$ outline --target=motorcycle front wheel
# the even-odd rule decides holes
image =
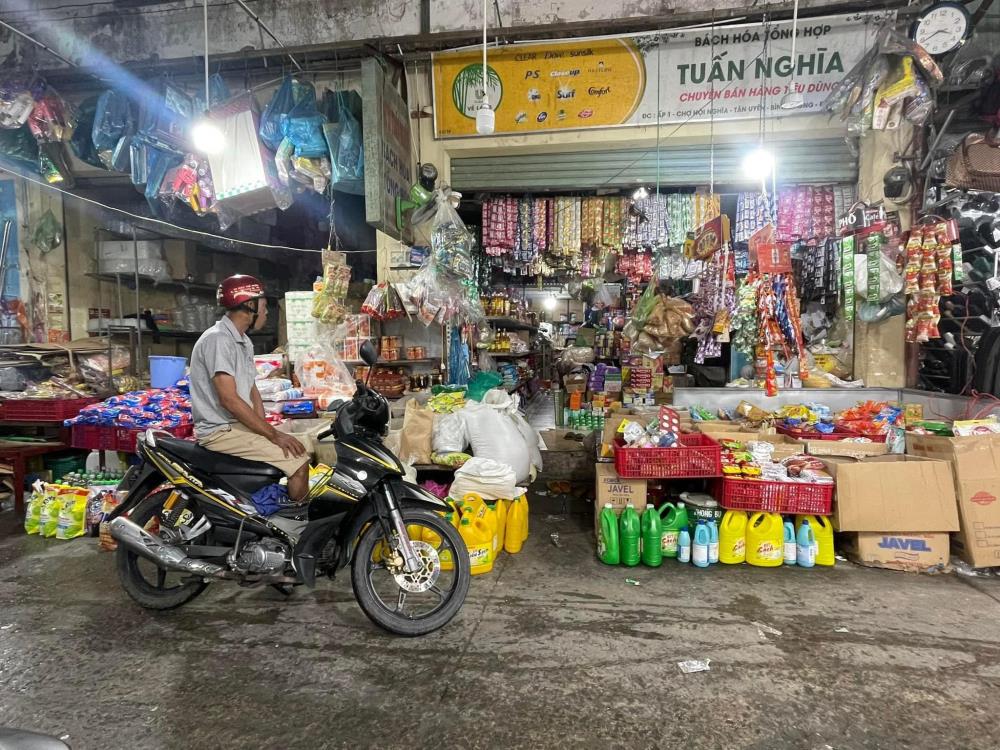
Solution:
[[[372,523],[362,532],[356,547],[352,563],[352,585],[359,606],[373,622],[389,632],[408,637],[424,635],[437,630],[452,620],[464,603],[470,582],[470,562],[466,545],[457,530],[441,516],[432,511],[410,508],[402,510],[402,516],[422,564],[421,570],[411,574],[391,565],[389,544],[379,523]]]

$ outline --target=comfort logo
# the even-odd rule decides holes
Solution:
[[[970,498],[971,502],[981,506],[988,506],[997,501],[996,496],[984,491],[979,491]]]

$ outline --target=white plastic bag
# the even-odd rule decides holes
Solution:
[[[467,444],[467,439],[465,423],[461,416],[457,413],[435,415],[432,443],[434,453],[441,454],[464,452]]]
[[[474,493],[486,500],[517,497],[525,491],[517,486],[514,472],[509,465],[489,458],[473,458],[455,471],[455,479],[451,486],[449,493],[453,498],[460,498],[469,492]]]

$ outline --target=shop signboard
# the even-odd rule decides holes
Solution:
[[[823,100],[873,43],[878,27],[893,14],[879,11],[799,20],[794,63],[791,58],[792,21],[720,27],[624,36],[555,41],[489,48],[485,90],[496,113],[496,134],[513,134],[693,121],[755,119],[765,110],[770,117],[820,112]],[[435,53],[432,68],[436,137],[476,136],[475,115],[483,90],[482,49],[478,47]],[[781,110],[778,103],[793,82],[804,98],[804,106],[794,111]]]
[[[401,235],[396,226],[395,209],[396,197],[406,197],[413,180],[411,135],[408,107],[392,83],[388,80],[380,63],[373,58],[362,60],[362,84],[366,221],[377,229],[399,240]]]

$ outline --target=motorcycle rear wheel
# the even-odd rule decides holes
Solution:
[[[168,610],[177,608],[189,602],[199,595],[209,585],[204,580],[187,578],[167,587],[168,575],[177,578],[187,574],[166,571],[119,544],[116,553],[116,564],[120,582],[128,596],[145,609]],[[145,497],[129,514],[129,519],[153,534],[159,534],[158,523],[163,506],[170,493],[168,489]],[[152,582],[144,572],[155,570],[156,579]]]
[[[458,531],[440,515],[428,510],[410,508],[401,510],[403,519],[408,527],[418,526],[433,531],[441,540],[433,548],[449,551],[454,561],[448,569],[442,571],[428,591],[418,594],[433,602],[435,596],[439,601],[428,613],[417,616],[407,615],[404,609],[406,599],[409,594],[397,586],[395,607],[380,594],[373,573],[384,573],[379,582],[384,584],[391,576],[382,558],[387,545],[380,523],[372,523],[362,532],[354,553],[352,564],[352,585],[359,606],[375,624],[394,634],[410,637],[428,634],[442,627],[452,620],[464,603],[470,583],[470,562],[466,546]],[[449,581],[439,587],[437,581]],[[391,585],[382,587],[391,589]]]

